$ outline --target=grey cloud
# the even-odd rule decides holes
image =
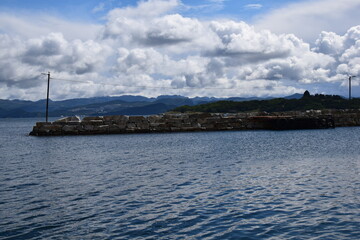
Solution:
[[[10,62],[12,63],[6,62],[0,62],[0,83],[4,84],[8,87],[16,88],[21,89],[27,89],[39,86],[41,82],[40,72],[23,66],[21,66],[21,63],[15,62]]]
[[[14,78],[16,71],[13,65],[14,64],[12,64],[8,62],[0,62],[0,82],[4,83],[8,86],[12,86],[12,85],[16,84],[16,81],[14,81]]]
[[[224,76],[225,72],[224,66],[224,62],[217,58],[211,58],[210,62],[208,63],[206,67],[206,71],[209,73],[213,73],[216,77],[220,77]]]
[[[68,72],[72,72],[78,74],[83,74],[92,72],[98,69],[104,61],[107,54],[106,51],[106,46],[103,46],[98,43],[91,41],[84,42],[77,40],[70,42],[64,39],[63,34],[51,34],[43,39],[33,39],[28,41],[27,48],[28,48],[21,56],[21,61],[29,65],[38,66],[52,70]]]
[[[218,79],[224,77],[226,74],[226,69],[225,71],[226,66],[224,61],[218,58],[212,58],[205,66],[205,67],[203,71],[198,73],[190,74],[185,75],[186,85],[190,87],[216,87],[218,83]]]
[[[45,37],[38,39],[31,39],[27,41],[26,46],[26,50],[22,53],[21,57],[21,61],[27,64],[37,66],[41,65],[45,67],[55,67],[52,65],[61,65],[60,62],[62,61],[65,51],[67,43],[62,34],[58,33],[53,33]]]
[[[29,99],[34,98],[33,94],[41,93],[36,87],[45,83],[44,78],[40,72],[50,71],[56,75],[65,75],[69,76],[77,75],[76,77],[83,75],[91,74],[102,69],[107,57],[107,47],[98,43],[91,41],[84,42],[77,40],[70,42],[64,39],[61,34],[51,34],[42,38],[26,40],[21,40],[0,34],[0,47],[5,50],[0,53],[0,84],[12,90],[11,91],[16,92]],[[30,91],[17,91],[27,89]],[[12,96],[10,91],[7,95]]]
[[[238,66],[246,64],[251,64],[258,63],[266,61],[273,59],[281,58],[285,58],[290,56],[290,51],[284,51],[268,53],[260,52],[230,52],[224,49],[218,49],[217,51],[205,53],[204,56],[211,57],[226,57],[226,61],[229,66]]]
[[[191,41],[191,39],[183,38],[178,38],[174,36],[164,35],[158,32],[149,32],[151,33],[147,33],[146,38],[142,41],[144,44],[145,45],[154,46],[171,45],[175,45],[183,42],[187,42]]]
[[[270,92],[271,91],[275,90],[274,89],[274,86],[269,84],[270,85],[265,86],[265,89]]]
[[[60,54],[62,51],[62,47],[61,47],[63,39],[62,35],[57,35],[51,34],[53,35],[49,37],[44,39],[43,41],[34,43],[30,43],[27,50],[25,54],[27,56],[35,56],[33,57],[42,56],[51,56]]]
[[[185,42],[190,42],[194,39],[197,38],[202,31],[203,26],[198,20],[194,19],[186,18],[178,14],[172,14],[159,17],[152,19],[142,19],[125,17],[123,16],[114,17],[106,25],[103,32],[103,39],[111,38],[116,39],[128,44],[139,44],[145,46],[157,46],[176,45]]]
[[[264,66],[267,71],[266,76],[265,74],[264,79],[276,80],[283,79],[295,80],[296,81],[303,78],[304,77],[304,73],[303,69],[299,66],[292,66],[287,62],[278,63],[274,62],[275,63],[270,63]]]
[[[4,84],[5,86],[14,88],[19,89],[25,89],[37,86],[40,84],[39,74],[39,67],[29,66],[21,62],[21,56],[24,50],[24,43],[20,40],[6,35],[0,34],[0,48],[2,49],[0,53],[0,84]]]
[[[206,84],[210,79],[203,74],[194,74],[192,75],[186,75],[185,78],[186,86],[191,87],[204,87],[209,85],[207,84]]]
[[[87,73],[92,72],[96,69],[95,68],[94,64],[84,63],[83,65],[78,67],[75,69],[75,73],[81,75]]]

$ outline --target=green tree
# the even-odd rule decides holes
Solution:
[[[303,95],[303,98],[307,98],[311,96],[309,91],[307,90],[306,90]]]

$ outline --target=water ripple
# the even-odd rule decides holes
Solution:
[[[360,150],[357,145],[360,140],[360,128],[351,128],[317,131],[295,131],[273,132],[269,131],[125,135],[46,138],[30,138],[17,133],[15,138],[12,131],[28,131],[33,123],[14,122],[14,128],[2,127],[4,134],[0,136],[3,151],[0,164],[0,239],[357,239],[360,234],[360,166],[359,162]]]

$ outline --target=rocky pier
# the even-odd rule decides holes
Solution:
[[[143,116],[126,116],[122,115],[110,116],[85,117],[81,119],[78,117],[69,117],[60,119],[53,122],[37,122],[30,135],[37,136],[85,135],[108,134],[150,133],[179,132],[208,131],[243,130],[282,130],[305,129],[324,129],[345,126],[360,126],[360,111],[348,110],[326,110],[322,111],[291,112],[273,113],[235,113],[231,114],[209,113],[168,113],[159,115]]]

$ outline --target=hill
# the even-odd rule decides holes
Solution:
[[[198,105],[196,106],[181,106],[172,110],[176,112],[197,112],[220,113],[250,112],[255,111],[275,112],[292,111],[301,111],[313,109],[315,110],[330,109],[360,109],[360,98],[354,98],[350,100],[344,99],[343,97],[335,95],[327,95],[317,94],[312,96],[306,91],[300,99],[296,98],[278,98],[267,100],[257,100],[237,102],[231,101],[221,101]]]

